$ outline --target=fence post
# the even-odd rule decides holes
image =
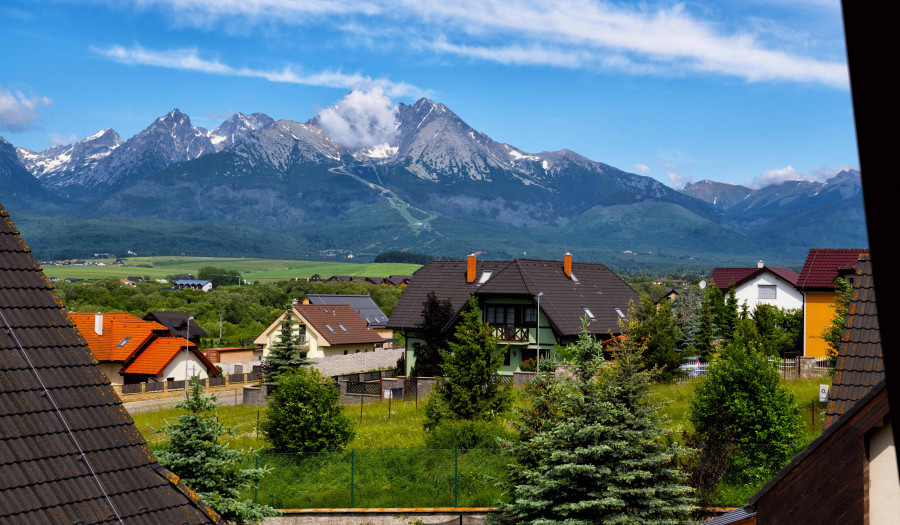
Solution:
[[[354,487],[355,465],[355,450],[351,450],[351,472],[350,495],[350,509],[354,508]]]
[[[254,482],[254,492],[253,503],[257,505],[258,489],[258,480]],[[255,453],[255,468],[258,469],[259,467],[259,458],[258,453]]]
[[[454,507],[458,507],[458,447],[454,447]]]

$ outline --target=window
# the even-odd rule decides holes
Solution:
[[[323,325],[333,333],[336,333],[334,329],[327,323]]]
[[[525,305],[487,305],[484,310],[486,323],[494,325],[533,326],[537,321],[536,307]]]
[[[596,318],[589,308],[585,307],[583,307],[583,310],[590,320],[595,320]]]
[[[132,338],[130,337],[125,337],[122,341],[117,344],[116,348],[121,348],[125,346]]]
[[[348,330],[340,323],[338,323],[339,328],[341,328],[343,332],[348,332]]]
[[[492,270],[485,270],[481,276],[479,280],[478,284],[484,284],[491,276],[493,272]]]
[[[620,308],[614,308],[614,309],[617,314],[621,319],[625,319],[626,316]]]
[[[776,299],[777,291],[776,285],[758,285],[758,299]]]
[[[528,324],[537,324],[537,312],[535,307],[529,306],[523,307],[522,313],[523,323]]]

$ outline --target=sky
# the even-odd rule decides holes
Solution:
[[[843,169],[859,167],[839,0],[646,2],[634,3],[591,0],[365,0],[357,2],[338,0],[4,0],[0,9],[0,135],[14,145],[37,151],[82,139],[110,127],[126,140],[175,107],[190,116],[194,125],[212,129],[235,112],[262,112],[273,118],[306,121],[350,96],[372,100],[359,106],[379,111],[426,97],[446,105],[471,126],[496,140],[532,153],[568,149],[626,171],[650,176],[674,188],[705,179],[758,187],[787,180],[823,180]]]

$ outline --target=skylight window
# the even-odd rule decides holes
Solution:
[[[336,333],[334,329],[330,325],[326,323],[324,326],[329,329],[332,333]]]
[[[487,281],[489,280],[492,275],[493,271],[491,270],[485,270],[482,274],[479,280],[478,284],[483,284]]]
[[[580,284],[574,273],[570,273],[571,280],[576,284]]]
[[[623,319],[626,317],[622,310],[619,308],[614,308],[614,309],[619,317]]]
[[[121,348],[125,346],[132,338],[130,337],[126,337],[115,347],[117,348]]]
[[[344,332],[348,332],[347,328],[342,324],[340,323],[338,323],[338,325]]]
[[[589,319],[594,320],[597,318],[595,316],[588,307],[583,307],[583,309],[585,313],[589,318]]]

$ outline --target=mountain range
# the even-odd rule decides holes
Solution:
[[[132,250],[139,253],[308,258],[354,256],[366,260],[383,251],[402,250],[456,257],[479,250],[494,258],[522,256],[557,258],[569,250],[584,260],[600,260],[620,269],[687,267],[753,263],[762,257],[771,264],[800,265],[809,247],[867,246],[859,172],[850,169],[824,182],[789,182],[757,190],[704,180],[678,191],[646,176],[629,173],[567,150],[529,153],[474,130],[446,106],[424,98],[412,105],[398,104],[395,127],[383,144],[349,147],[335,140],[319,117],[302,122],[236,113],[213,131],[193,126],[189,117],[175,108],[126,141],[109,128],[76,143],[33,152],[0,139],[0,202],[21,217],[17,222],[38,255],[52,257]]]

